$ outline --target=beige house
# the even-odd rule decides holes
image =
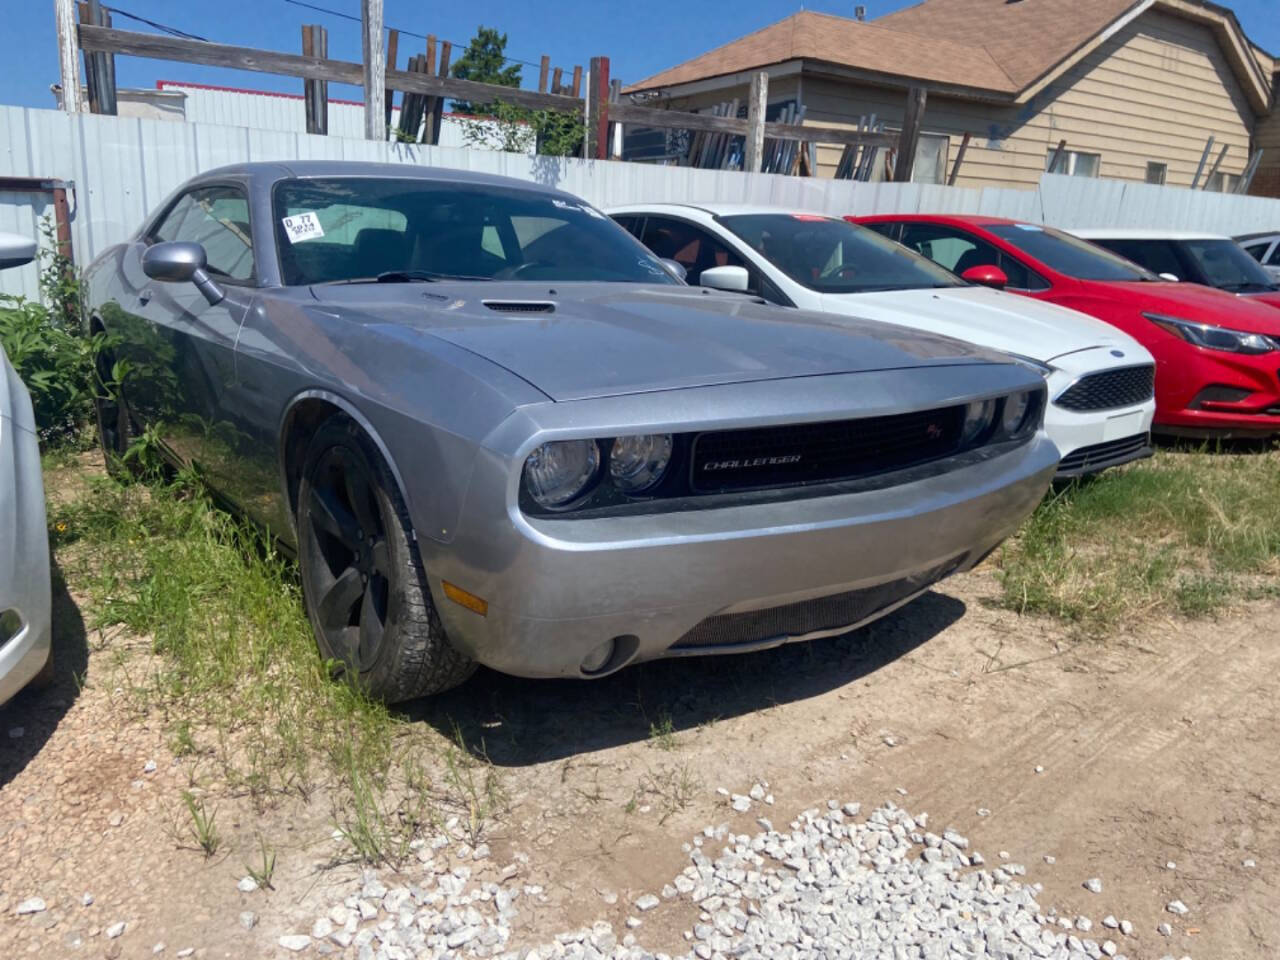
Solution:
[[[676,109],[701,110],[736,97],[745,102],[750,75],[761,68],[769,73],[769,106],[803,105],[807,124],[857,126],[860,117],[877,116],[889,131],[901,128],[908,88],[925,87],[927,98],[913,180],[945,183],[966,132],[971,138],[956,182],[961,185],[1034,186],[1064,140],[1058,172],[1190,186],[1211,135],[1215,141],[1201,182],[1227,147],[1208,189],[1234,190],[1255,149],[1265,148],[1253,190],[1280,196],[1280,117],[1276,113],[1276,59],[1249,41],[1230,9],[1198,0],[927,0],[871,22],[804,11],[626,88]],[[839,147],[819,147],[819,175],[832,175],[841,152]],[[881,157],[874,177],[883,178],[888,165]]]

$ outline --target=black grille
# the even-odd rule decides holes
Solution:
[[[881,585],[755,611],[715,615],[702,621],[685,634],[671,649],[683,649],[754,644],[758,642],[850,627],[925,589],[953,572],[959,567],[963,557],[959,557],[926,571]]]
[[[695,492],[707,493],[858,478],[914,465],[953,454],[958,449],[963,419],[963,406],[904,414],[811,424],[703,433],[694,438],[690,483]]]
[[[1109,370],[1085,376],[1076,382],[1054,401],[1059,407],[1074,411],[1087,411],[1111,409],[1142,403],[1154,397],[1155,366],[1143,365]]]
[[[1144,433],[1113,441],[1080,448],[1073,451],[1061,460],[1057,475],[1061,477],[1077,476],[1098,471],[1105,468],[1127,462],[1151,454],[1150,439],[1149,434]]]

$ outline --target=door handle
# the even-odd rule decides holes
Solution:
[[[150,301],[154,295],[154,291],[150,288],[146,288],[138,295],[138,301],[141,306],[146,306]]]

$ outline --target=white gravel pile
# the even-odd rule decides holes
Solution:
[[[686,848],[691,862],[657,897],[650,892],[636,898],[621,937],[606,921],[535,947],[514,947],[512,927],[522,904],[543,898],[541,888],[489,882],[469,885],[470,867],[460,866],[439,874],[426,850],[427,876],[422,885],[388,889],[370,872],[360,890],[319,919],[311,931],[280,938],[280,947],[296,952],[336,953],[364,960],[408,960],[412,958],[495,957],[516,960],[672,960],[640,945],[636,934],[662,901],[696,903],[699,913],[678,960],[789,960],[867,957],[920,960],[963,958],[1082,960],[1125,956],[1113,939],[1098,941],[1076,935],[1092,927],[1087,918],[1060,917],[1035,902],[1040,886],[1019,881],[1026,869],[1010,862],[989,870],[965,837],[949,828],[938,834],[928,831],[928,818],[887,803],[859,821],[860,805],[829,802],[827,810],[808,810],[782,831],[762,817],[755,835],[734,834],[725,826],[709,827]]]

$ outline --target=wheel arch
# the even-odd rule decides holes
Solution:
[[[357,424],[375,446],[389,469],[402,499],[408,503],[408,491],[398,466],[388,446],[370,420],[347,399],[331,391],[320,389],[307,389],[291,398],[282,416],[278,431],[278,448],[280,479],[290,525],[295,526],[298,487],[307,442],[322,423],[338,413],[348,416]]]

